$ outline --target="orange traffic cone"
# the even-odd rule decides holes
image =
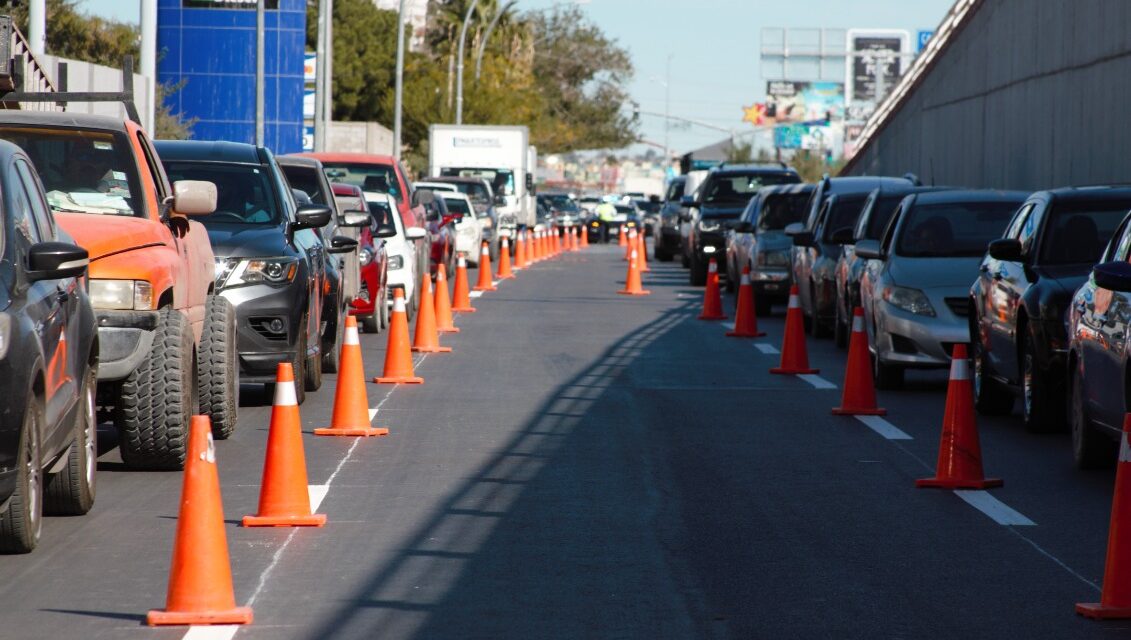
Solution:
[[[554,228],[553,232],[555,240],[556,254],[562,254],[565,250],[565,245],[564,241],[565,231],[565,227],[561,228]]]
[[[1131,528],[1122,521],[1131,505],[1123,504],[1127,499],[1121,494],[1131,492],[1131,473],[1126,468],[1131,461],[1131,444],[1128,439],[1131,432],[1131,413],[1124,418],[1109,528],[1104,576],[1100,602],[1077,603],[1075,607],[1076,613],[1093,619],[1114,619],[1131,618],[1131,571],[1127,571],[1131,563]]]
[[[708,271],[702,311],[698,318],[702,320],[719,320],[726,319],[727,316],[723,313],[719,288],[718,279],[717,264],[714,258],[711,258],[708,265]]]
[[[624,260],[629,260],[633,252],[637,249],[636,234],[636,229],[630,229],[626,235],[625,251]]]
[[[446,266],[442,264],[438,268],[436,279],[436,290],[434,295],[437,331],[441,333],[459,333],[460,329],[454,326],[454,321],[452,313],[452,306],[447,283],[446,272]]]
[[[580,235],[580,248],[586,248],[589,246],[588,237],[588,228],[583,225],[580,229],[579,233]]]
[[[294,375],[291,363],[279,363],[277,367],[276,384],[257,515],[243,517],[242,526],[247,527],[323,526],[327,520],[325,514],[312,514],[310,503],[305,459],[302,440],[300,412],[296,398]]]
[[[819,373],[819,369],[814,369],[809,367],[805,337],[803,313],[800,307],[799,295],[797,285],[791,287],[779,367],[770,369],[771,374],[814,374]]]
[[[915,486],[923,488],[968,489],[982,489],[1002,486],[1003,480],[984,478],[982,461],[973,403],[973,391],[965,344],[956,344],[953,349],[946,404],[935,478],[918,479]]]
[[[512,271],[510,259],[510,248],[508,238],[503,238],[501,242],[499,262],[497,274],[497,279],[501,280],[506,279],[511,279],[515,277]]]
[[[430,278],[426,276],[422,280],[422,286],[420,306],[417,315],[413,346],[411,350],[417,352],[439,353],[452,351],[451,347],[443,347],[439,345],[439,336],[437,328]]]
[[[148,611],[147,622],[150,626],[208,624],[250,624],[254,615],[250,607],[236,607],[228,548],[224,527],[223,509],[210,420],[207,416],[193,416],[190,422],[187,457],[183,474],[182,489],[165,609]]]
[[[649,295],[651,292],[642,288],[641,278],[638,267],[638,262],[635,255],[635,251],[633,251],[628,264],[625,289],[617,291],[619,294],[628,295]]]
[[[641,273],[649,273],[651,270],[648,266],[646,257],[647,249],[646,241],[644,232],[642,230],[638,235],[638,253],[639,269]]]
[[[337,379],[331,426],[313,429],[316,436],[383,436],[389,433],[388,428],[371,426],[362,355],[356,322],[352,316],[347,319],[340,359],[339,373]],[[444,267],[440,265],[441,274]]]
[[[570,252],[576,252],[580,250],[580,244],[578,234],[578,229],[575,225],[569,227],[569,232]]]
[[[526,265],[526,259],[525,255],[526,251],[525,232],[519,232],[516,240],[515,259],[513,269],[516,271],[522,270]]]
[[[749,276],[749,266],[743,266],[738,293],[734,330],[724,334],[730,337],[760,337],[767,334],[758,330],[756,308],[754,302],[754,295]]]
[[[403,290],[397,287],[394,294],[394,306],[388,338],[383,376],[374,379],[374,382],[385,384],[419,384],[424,382],[423,378],[414,376],[413,362],[409,343],[408,324]]]
[[[532,264],[532,263],[541,261],[542,256],[541,251],[541,233],[535,230],[530,230],[530,244],[531,250],[528,262]]]
[[[618,240],[617,245],[621,247],[626,246],[627,242],[627,236],[625,226],[621,225],[618,232]]]
[[[465,257],[461,255],[457,261],[457,271],[452,304],[452,311],[460,313],[473,313],[477,311],[471,304],[469,293],[470,292],[467,271],[467,265]]]
[[[493,291],[497,289],[493,284],[491,273],[491,265],[489,253],[489,249],[486,243],[482,243],[478,267],[478,280],[477,284],[473,289],[477,291]]]
[[[841,405],[831,410],[834,415],[886,415],[886,409],[877,408],[868,343],[868,338],[864,325],[864,316],[862,307],[855,307]]]

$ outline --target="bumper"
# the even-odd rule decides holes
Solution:
[[[276,364],[293,361],[303,314],[306,310],[304,286],[297,281],[289,286],[279,288],[267,285],[254,285],[222,290],[219,294],[230,301],[235,309],[237,322],[237,350],[239,354],[241,380],[248,382],[274,382],[276,373]],[[281,331],[273,331],[270,326],[275,320],[282,324]]]
[[[893,306],[885,301],[879,301],[875,345],[876,355],[885,363],[898,364],[911,368],[945,368],[950,366],[950,355],[953,344],[970,342],[969,328],[965,318],[951,317],[930,317],[913,314]]]
[[[792,282],[791,273],[787,270],[753,270],[750,275],[751,286],[756,295],[760,297],[767,296],[777,299],[788,299],[790,289]]]
[[[99,343],[99,364],[97,377],[98,381],[114,381],[123,379],[130,373],[138,368],[151,350],[157,327],[159,315],[158,311],[138,311],[96,310],[95,314],[98,329]]]

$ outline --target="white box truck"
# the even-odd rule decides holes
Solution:
[[[429,129],[429,176],[442,176],[480,177],[490,181],[496,196],[502,196],[497,205],[500,232],[513,232],[518,227],[534,226],[535,220],[535,209],[531,195],[533,184],[533,167],[529,165],[529,132],[526,126],[462,125],[433,124]]]

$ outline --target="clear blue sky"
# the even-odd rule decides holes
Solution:
[[[796,0],[781,2],[763,0],[590,0],[580,4],[594,21],[631,53],[637,71],[629,90],[644,111],[663,112],[665,68],[668,55],[672,54],[670,113],[701,120],[726,128],[743,128],[741,107],[761,100],[766,92],[759,57],[762,27],[849,28],[899,28],[911,31],[935,29],[954,0]],[[90,13],[132,22],[138,19],[138,3],[127,0],[85,0],[82,7]],[[695,127],[669,133],[672,150],[685,151],[717,141],[726,135],[704,128]],[[641,132],[646,139],[662,142],[664,135],[663,118],[641,116]],[[518,0],[518,10],[542,9],[557,4],[561,0]]]

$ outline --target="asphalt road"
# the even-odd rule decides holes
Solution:
[[[143,625],[146,610],[163,607],[182,474],[124,471],[109,431],[102,435],[97,504],[86,518],[48,518],[40,547],[32,555],[0,557],[0,638],[185,638],[524,638],[1107,638],[1130,624],[1089,622],[1074,615],[1074,602],[1099,598],[1114,473],[1074,471],[1066,435],[1033,436],[1015,418],[979,419],[986,473],[1005,479],[1005,487],[974,495],[914,488],[914,479],[932,475],[944,402],[945,373],[911,373],[907,391],[880,393],[888,422],[907,438],[890,440],[855,418],[830,416],[841,386],[845,355],[826,340],[808,345],[821,379],[770,376],[783,325],[781,313],[760,323],[770,336],[756,340],[724,338],[725,323],[697,321],[702,293],[678,266],[653,262],[644,283],[654,294],[637,299],[616,295],[625,275],[620,248],[595,247],[536,265],[474,301],[480,312],[456,319],[461,332],[441,339],[455,351],[417,359],[424,386],[369,386],[369,400],[392,435],[370,440],[317,438],[308,432],[329,422],[334,376],[302,406],[308,475],[329,521],[324,529],[243,529],[237,520],[256,509],[270,398],[245,385],[237,434],[217,447],[237,602],[254,606],[255,624],[243,628],[151,629]],[[384,336],[361,335],[368,374],[378,374],[384,357]],[[1004,526],[966,500],[1021,523]]]

